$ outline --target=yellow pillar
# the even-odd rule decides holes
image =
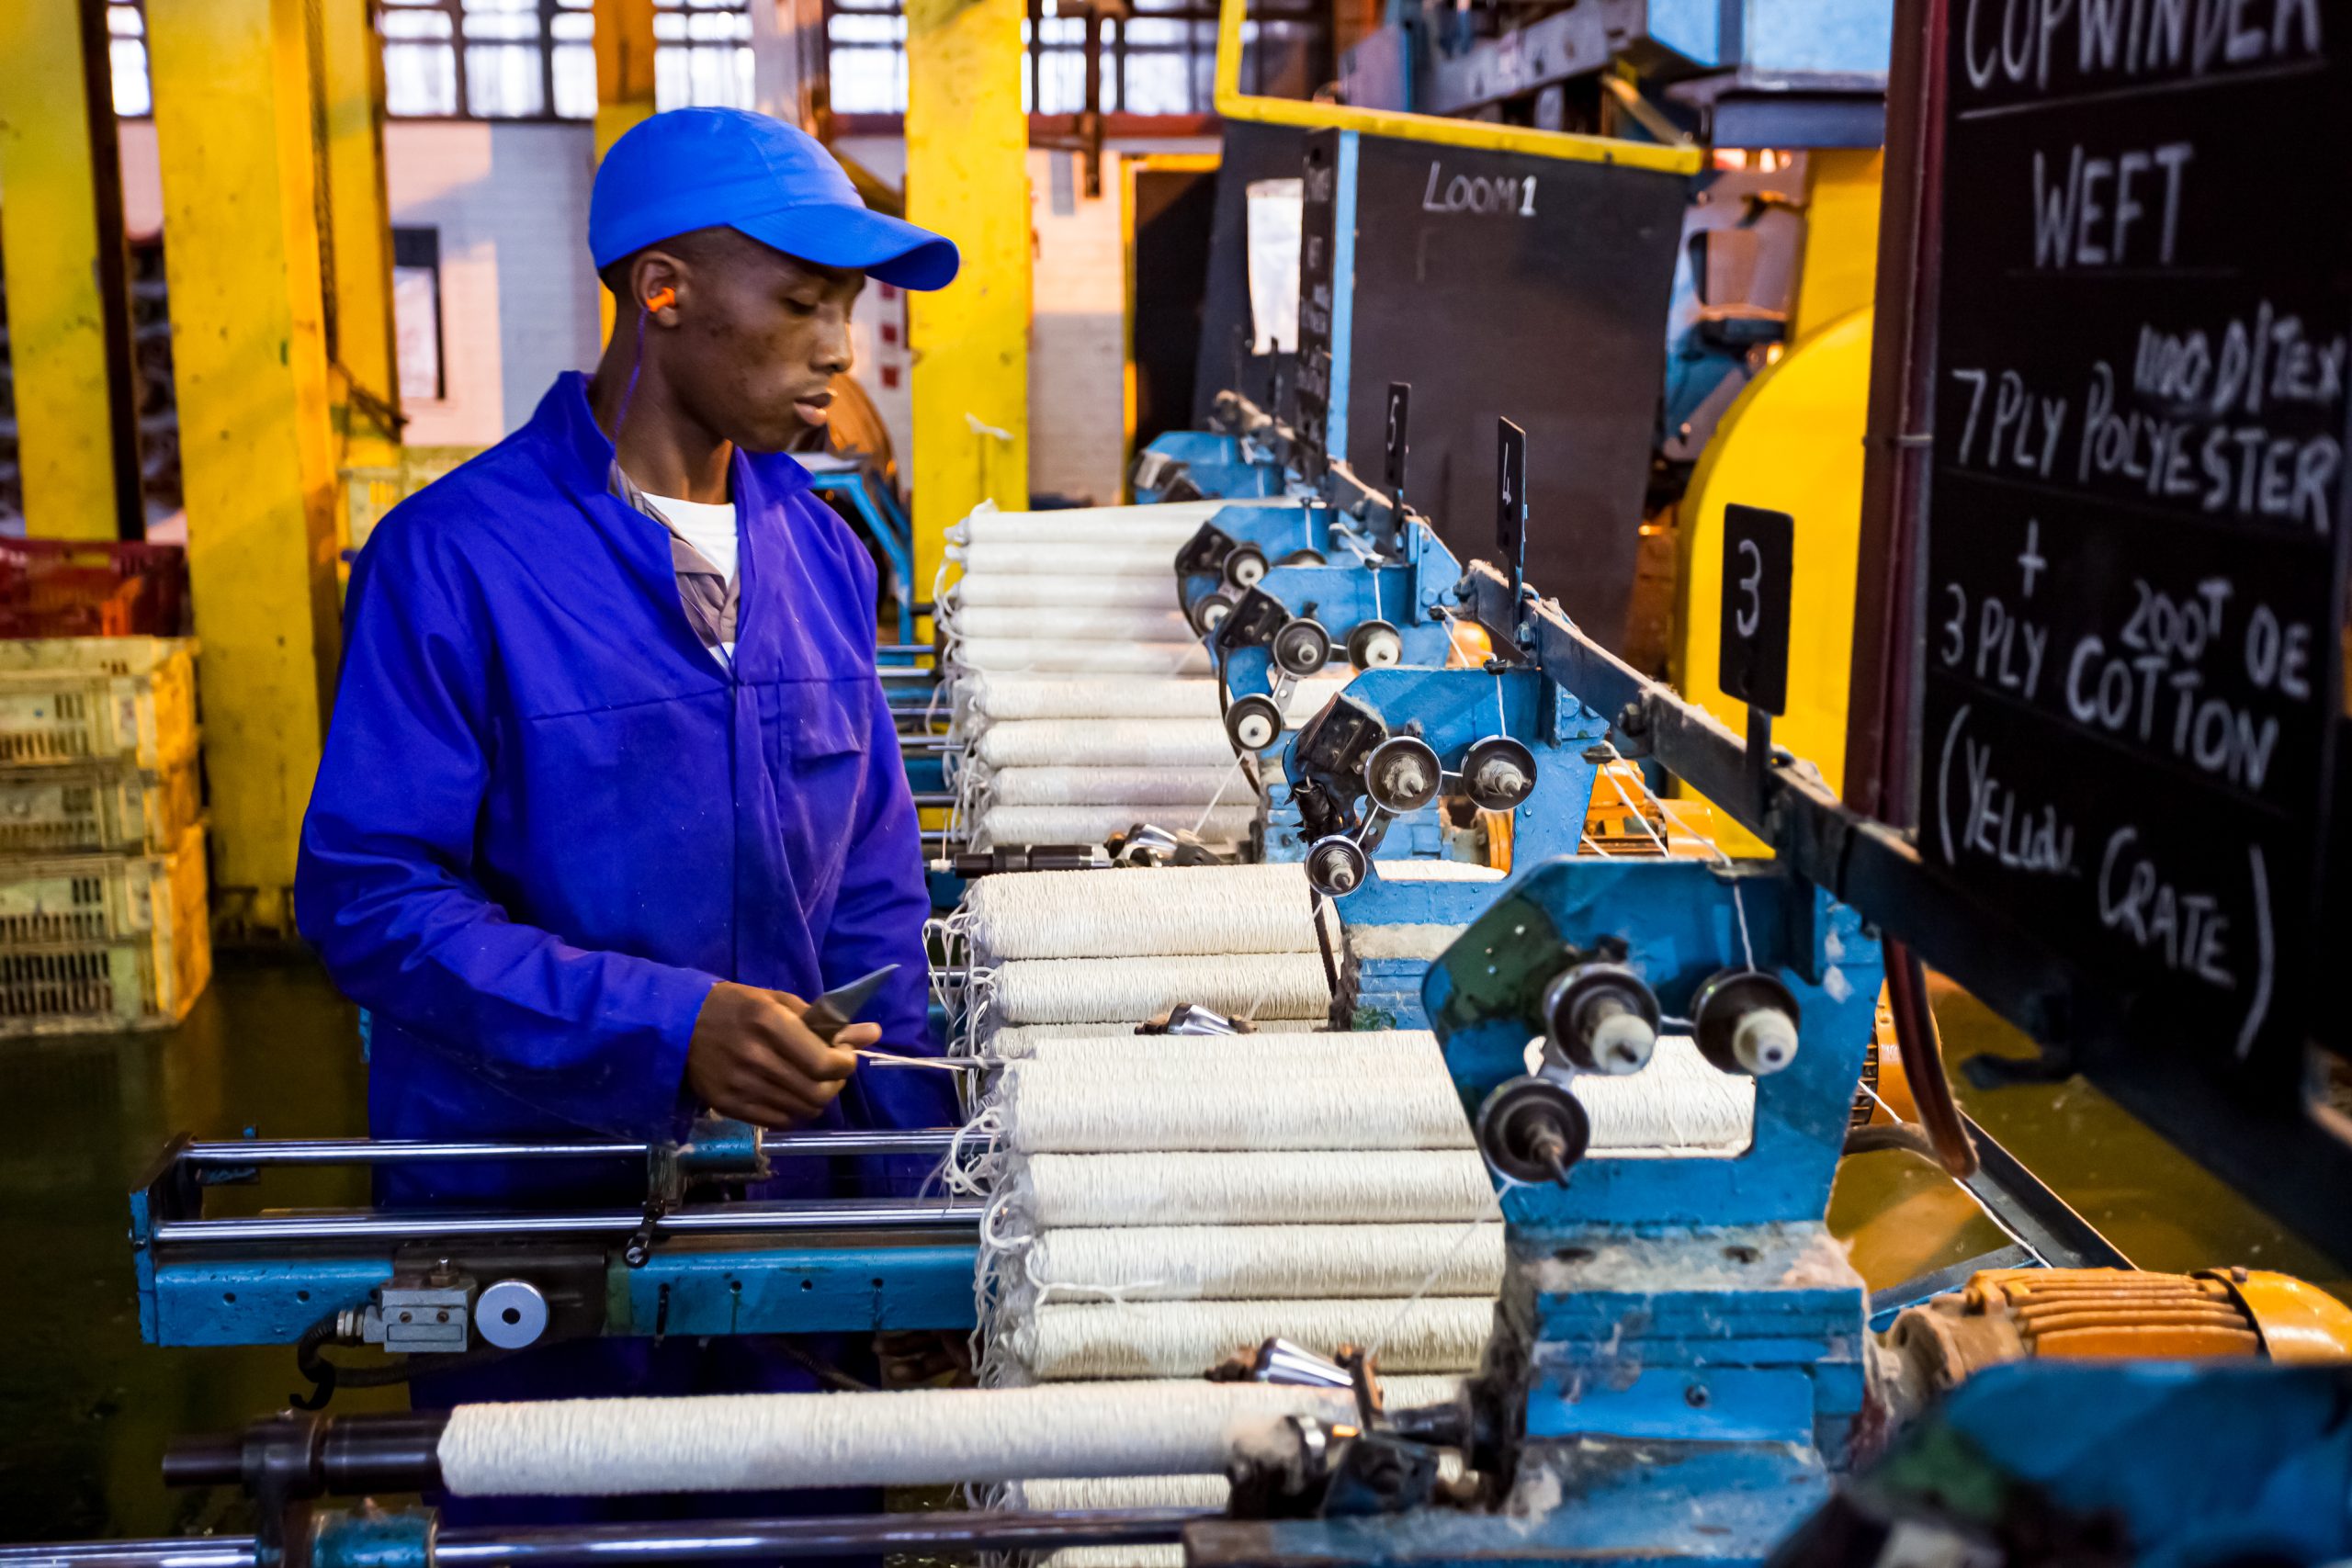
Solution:
[[[953,239],[962,250],[962,271],[949,288],[911,297],[912,502],[917,592],[928,595],[944,550],[944,533],[985,498],[1015,509],[1027,505],[1028,333],[1031,300],[1031,220],[1025,161],[1027,122],[1021,102],[1023,0],[907,0],[909,105],[906,118],[908,219]]]
[[[396,341],[391,287],[391,245],[383,156],[384,91],[380,49],[368,0],[326,0],[320,7],[315,46],[328,204],[326,297],[334,428],[340,437],[343,465],[385,465],[396,460],[400,421]]]
[[[1807,151],[1804,246],[1787,337],[1792,345],[1817,329],[1872,302],[1876,277],[1877,243],[1883,163],[1882,149]]]
[[[594,0],[593,14],[598,95],[593,138],[598,161],[621,135],[656,111],[654,0]],[[600,336],[609,337],[614,319],[614,302],[609,293],[599,290]]]
[[[333,454],[304,0],[149,0],[149,43],[161,170],[183,471],[209,783],[214,878],[222,919],[258,936],[290,934],[288,904],[301,818],[319,758],[339,643],[333,516]]]
[[[140,517],[135,445],[128,445],[134,418],[126,294],[107,298],[123,288],[126,269],[103,32],[85,27],[92,14],[79,0],[6,0],[0,11],[0,253],[6,255],[6,289],[23,491],[28,528],[35,536],[111,540]]]

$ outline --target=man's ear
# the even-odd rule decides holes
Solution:
[[[650,250],[640,255],[630,272],[631,298],[627,301],[662,325],[676,325],[679,297],[685,283],[686,269],[683,261],[660,250]]]

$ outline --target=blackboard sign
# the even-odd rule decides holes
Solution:
[[[2306,946],[2323,849],[2339,665],[2348,332],[2352,326],[2342,192],[2352,86],[2335,51],[2352,44],[2352,17],[2341,4],[2268,0],[2246,5],[1951,6],[1943,131],[1941,260],[1919,765],[1921,849],[2059,953],[2121,1020],[2125,1049],[2183,1054],[2256,1089],[2292,1083],[2309,1016]]]
[[[1718,685],[1727,695],[1776,716],[1786,712],[1793,555],[1793,519],[1789,513],[1733,503],[1725,508]]]
[[[1308,479],[1320,476],[1331,453],[1329,449],[1330,400],[1334,347],[1335,266],[1338,201],[1338,131],[1317,131],[1306,136],[1303,160],[1298,333],[1293,423],[1304,449],[1301,457]]]
[[[1384,482],[1391,502],[1400,510],[1403,506],[1408,459],[1409,452],[1408,427],[1410,388],[1406,382],[1391,382],[1388,387],[1385,429]]]
[[[1510,578],[1514,613],[1519,603],[1525,574],[1528,508],[1527,491],[1527,448],[1525,430],[1507,419],[1498,421],[1497,491],[1498,518],[1497,539],[1498,559]]]

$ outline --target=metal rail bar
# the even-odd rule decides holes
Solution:
[[[1066,1547],[1163,1544],[1178,1541],[1186,1524],[1216,1515],[1211,1510],[1159,1508],[1097,1512],[938,1512],[811,1518],[681,1521],[675,1523],[438,1529],[434,1538],[434,1562],[445,1568],[584,1568],[605,1563],[708,1563],[899,1552],[1049,1551]],[[0,1547],[0,1568],[260,1568],[262,1553],[254,1537],[200,1540],[143,1540]]]
[[[628,1235],[645,1224],[642,1208],[614,1208],[570,1212],[522,1213],[322,1209],[266,1213],[252,1217],[164,1220],[155,1226],[153,1239],[158,1246],[196,1247],[283,1244],[291,1242],[399,1241],[491,1236]],[[673,1235],[786,1235],[861,1230],[915,1232],[930,1229],[963,1231],[977,1228],[985,1205],[966,1200],[927,1204],[890,1200],[840,1199],[804,1203],[731,1203],[683,1206],[662,1218],[661,1230]]]
[[[647,1157],[655,1145],[648,1142],[594,1141],[504,1144],[491,1142],[439,1142],[356,1138],[271,1141],[230,1140],[192,1143],[180,1152],[180,1161],[190,1166],[232,1168],[394,1164],[419,1161],[476,1161]],[[956,1129],[903,1131],[842,1131],[765,1132],[759,1142],[762,1152],[771,1156],[822,1156],[876,1154],[944,1154],[951,1147]]]

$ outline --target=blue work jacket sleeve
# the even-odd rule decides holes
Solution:
[[[511,918],[470,875],[497,726],[487,672],[499,657],[477,585],[455,547],[437,544],[430,523],[389,518],[356,569],[346,610],[345,649],[337,701],[302,835],[296,886],[297,921],[337,984],[354,1001],[401,1024],[521,1099],[580,1127],[636,1136],[666,1122],[678,1106],[688,1040],[715,976],[616,952],[587,951]]]
[[[928,958],[922,931],[932,909],[922,863],[918,820],[887,700],[877,679],[872,682],[868,782],[860,800],[843,879],[821,949],[827,986],[839,985],[889,962],[900,965],[866,1016],[882,1024],[884,1047],[909,1054],[937,1055],[941,1047],[930,1024]],[[932,1128],[956,1125],[962,1120],[950,1073],[867,1061],[860,1066],[849,1092],[859,1102],[851,1109],[857,1122],[878,1128]],[[896,1158],[864,1162],[863,1183],[874,1195],[910,1196],[929,1181],[939,1161]]]

